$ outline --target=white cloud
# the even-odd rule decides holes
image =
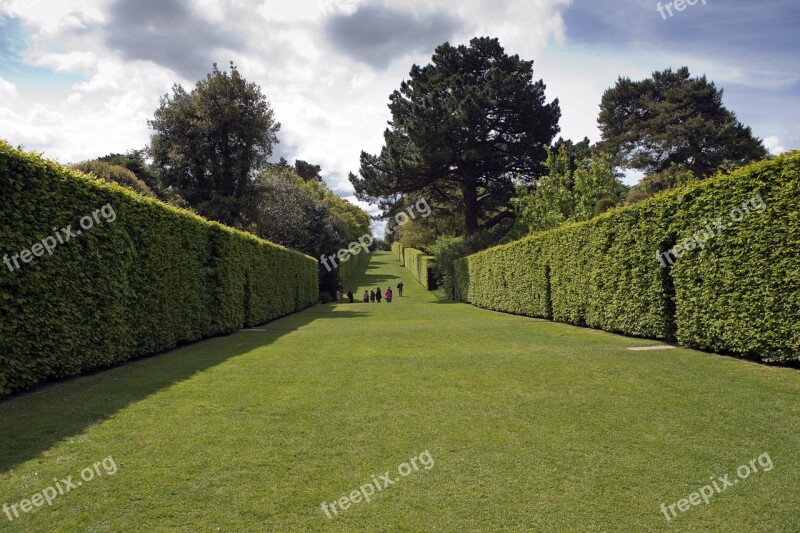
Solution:
[[[57,72],[81,72],[90,73],[96,70],[99,60],[97,56],[92,52],[80,51],[74,51],[66,53],[45,53],[31,58],[31,64],[39,66],[47,67]]]
[[[105,19],[103,12],[110,0],[4,0],[0,9],[7,14],[36,26],[39,31],[51,36],[65,30],[86,29],[92,25],[102,23]]]
[[[352,14],[370,0],[298,0],[290,3],[259,0],[190,0],[193,14],[227,34],[235,33],[234,47],[221,37],[221,48],[204,48],[211,59],[224,68],[233,59],[246,78],[261,85],[283,126],[277,153],[291,160],[299,158],[322,166],[325,181],[344,197],[353,194],[346,173],[358,170],[360,151],[379,152],[388,116],[388,96],[408,74],[412,63],[428,64],[433,49],[394,56],[384,70],[376,70],[334,49],[323,31],[324,22],[336,14]],[[0,137],[67,162],[143,147],[150,139],[147,124],[161,97],[176,81],[190,88],[196,79],[186,79],[174,71],[175,56],[161,57],[161,48],[147,49],[146,60],[126,61],[107,44],[112,0],[5,0],[0,11],[20,19],[32,33],[31,47],[21,60],[56,72],[84,77],[80,82],[30,88],[0,78],[1,116],[14,118],[0,121]],[[560,98],[562,136],[578,140],[587,135],[594,142],[600,138],[596,122],[601,94],[622,75],[641,80],[653,71],[688,64],[693,74],[705,73],[718,84],[783,86],[794,78],[787,74],[761,76],[737,66],[663,50],[633,48],[626,50],[576,46],[568,43],[562,13],[571,0],[466,0],[456,3],[439,0],[385,0],[382,5],[423,18],[438,9],[461,23],[450,42],[462,45],[475,35],[498,37],[507,52],[535,61],[535,77],[546,82],[548,99]],[[764,140],[772,152],[800,142],[800,129],[785,131],[776,123],[761,127],[773,135]],[[175,4],[165,1],[146,5]]]
[[[3,95],[7,97],[12,96],[17,96],[17,90],[16,86],[12,83],[0,77],[0,95]]]
[[[781,154],[787,151],[777,136],[769,136],[763,139],[764,146],[766,147],[770,154],[777,155]]]

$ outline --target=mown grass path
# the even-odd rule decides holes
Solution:
[[[355,293],[404,280],[406,296],[391,303],[321,305],[254,330],[217,338],[97,374],[53,385],[0,403],[0,505],[17,503],[69,476],[80,481],[80,470],[111,455],[118,472],[100,476],[11,521],[0,513],[0,531],[353,531],[642,530],[800,531],[800,373],[688,350],[632,352],[625,348],[656,343],[455,304],[436,303],[387,253],[375,255],[367,273],[352,282]],[[400,479],[374,497],[328,518],[321,508],[388,471],[396,478],[399,465],[427,450],[435,463]],[[735,469],[766,452],[774,467],[751,475],[668,522],[658,506],[678,502],[719,476],[737,477]]]

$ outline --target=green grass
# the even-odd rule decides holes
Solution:
[[[82,378],[53,385],[0,403],[0,505],[15,503],[67,476],[77,479],[81,469],[111,455],[119,471],[90,481],[11,523],[0,513],[0,530],[19,531],[312,531],[681,530],[800,530],[800,373],[690,350],[631,352],[625,348],[655,343],[550,322],[490,312],[465,305],[436,303],[387,252],[375,256],[367,272],[351,284],[357,294],[404,279],[406,296],[390,304],[325,304],[269,324],[260,332],[240,332]],[[435,465],[401,479],[370,502],[357,503],[331,520],[320,509],[388,470],[427,450]],[[757,473],[667,523],[658,507],[689,496],[712,477],[735,476],[736,468],[765,452],[772,458],[773,470]]]

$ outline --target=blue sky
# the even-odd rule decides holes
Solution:
[[[680,12],[673,8],[671,17],[665,6],[670,2],[595,0],[576,2],[564,11],[567,43],[578,46],[601,47],[609,56],[628,54],[632,48],[660,53],[667,52],[686,57],[687,65],[691,67],[693,61],[702,64],[710,63],[739,70],[738,75],[717,83],[725,88],[725,104],[736,112],[741,121],[754,127],[762,136],[776,135],[791,148],[800,147],[796,125],[800,122],[800,5],[796,0],[707,0],[705,5],[700,1]],[[662,16],[656,8],[660,3],[664,7]],[[694,74],[703,74],[702,69],[691,69]],[[654,64],[654,70],[663,68]]]
[[[33,66],[24,61],[23,55],[30,46],[32,30],[24,26],[21,20],[5,15],[0,15],[0,77],[22,88],[34,89],[44,87],[65,89],[85,78],[78,73],[70,72],[56,72],[50,68]]]
[[[145,146],[149,137],[148,122],[160,98],[175,82],[189,87],[216,63],[224,66],[233,59],[245,77],[260,84],[270,100],[283,127],[274,157],[299,158],[322,165],[324,178],[338,194],[353,199],[346,173],[357,170],[360,150],[379,151],[386,122],[388,97],[407,75],[412,64],[427,64],[437,43],[465,43],[477,35],[498,37],[507,51],[535,61],[535,76],[547,83],[547,96],[561,100],[563,137],[600,139],[596,123],[600,97],[620,76],[641,79],[655,71],[687,65],[694,76],[705,74],[725,91],[724,102],[774,152],[800,148],[800,2],[792,0],[700,0],[664,20],[655,0],[463,0],[457,3],[440,0],[101,0],[3,0],[0,4],[0,137],[66,163]]]

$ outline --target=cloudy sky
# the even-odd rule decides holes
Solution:
[[[301,159],[322,165],[326,181],[337,194],[354,200],[346,173],[357,170],[360,150],[378,152],[388,117],[388,97],[408,73],[412,64],[427,64],[435,47],[443,42],[466,43],[474,36],[497,36],[507,51],[535,61],[535,76],[546,81],[548,98],[560,98],[564,138],[599,140],[596,122],[600,97],[621,75],[640,80],[656,70],[687,65],[693,75],[705,74],[725,90],[724,103],[775,152],[800,148],[800,9],[798,0],[697,0],[694,6],[658,10],[653,0],[313,0],[0,0],[0,138],[66,163],[146,146],[149,136],[147,120],[174,82],[190,87],[217,62],[224,68],[232,59],[246,78],[260,84],[283,126],[274,158]]]

